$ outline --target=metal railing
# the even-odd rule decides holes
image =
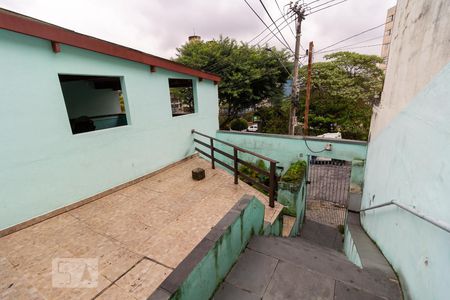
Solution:
[[[274,201],[276,200],[277,192],[277,182],[276,167],[277,161],[254,152],[244,149],[232,144],[207,135],[199,132],[193,129],[192,133],[209,139],[209,144],[194,137],[194,142],[209,149],[209,153],[208,153],[197,147],[194,149],[204,156],[210,158],[212,169],[215,169],[215,163],[218,163],[229,170],[234,173],[234,183],[238,184],[239,176],[249,182],[267,192],[269,196],[269,206],[274,208]],[[250,163],[239,158],[239,153],[244,153],[249,154],[269,162],[269,171],[264,170]],[[269,186],[263,183],[258,181],[239,171],[239,165],[241,164],[253,170],[260,175],[268,176],[269,180]],[[214,142],[218,142],[224,145],[230,146],[233,150],[233,155],[217,148],[216,147]],[[233,160],[232,166],[218,159],[215,155],[217,153]]]
[[[449,233],[450,233],[450,225],[442,221],[433,218],[425,214],[420,212],[414,208],[408,206],[398,202],[394,200],[391,200],[391,201],[381,204],[366,208],[358,210],[359,211],[349,210],[351,212],[356,212],[358,213],[376,209],[379,208],[391,205],[394,205],[420,218],[432,224]]]

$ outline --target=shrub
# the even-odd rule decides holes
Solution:
[[[300,159],[299,161],[292,163],[289,168],[283,176],[282,175],[281,181],[288,182],[297,182],[303,179],[306,169],[306,162],[301,160]]]
[[[260,174],[253,169],[248,167],[244,165],[241,165],[239,169],[240,172],[257,181],[263,184],[268,185],[269,183],[269,179],[267,176]],[[255,163],[250,163],[253,165],[263,170],[267,171],[267,168],[263,160],[258,159]],[[254,188],[267,195],[267,192],[263,189],[262,189],[258,186],[255,185]],[[241,180],[251,185],[253,185],[253,183],[248,181],[244,178],[241,175]]]
[[[248,123],[245,119],[239,118],[240,119],[235,119],[231,121],[230,126],[231,129],[233,130],[240,131],[244,130],[248,128]]]

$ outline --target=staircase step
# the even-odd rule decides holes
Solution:
[[[305,241],[300,238],[290,238],[290,239],[275,237],[259,237],[257,236],[252,238],[248,246],[249,249],[261,253],[292,265],[307,269],[333,279],[353,288],[369,294],[390,299],[401,299],[401,293],[397,282],[391,280],[384,275],[377,272],[371,272],[359,268],[350,262],[342,253]]]
[[[343,251],[343,235],[339,232],[337,228],[329,226],[310,220],[306,219],[304,224],[300,233],[300,237],[311,242],[321,246],[333,249],[337,251]]]
[[[295,224],[296,219],[293,217],[285,215],[283,215],[283,220],[282,233],[282,237],[289,237]]]

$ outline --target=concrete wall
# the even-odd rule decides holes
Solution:
[[[398,4],[385,84],[380,108],[375,112],[372,121],[371,134],[365,170],[365,181],[362,206],[369,207],[395,199],[443,222],[450,223],[450,203],[448,199],[450,192],[450,163],[447,158],[450,151],[450,63],[450,2],[446,0],[430,1],[412,1],[400,0]],[[406,296],[415,299],[447,299],[450,292],[450,234],[396,207],[388,207],[368,212],[362,216],[363,227],[380,248],[398,274]]]
[[[350,161],[355,160],[364,160],[366,156],[367,144],[364,142],[348,140],[325,139],[312,137],[308,137],[306,144],[301,136],[294,136],[270,134],[264,134],[244,133],[229,131],[218,131],[216,135],[217,138],[236,145],[248,150],[258,153],[279,161],[278,165],[283,166],[285,171],[289,168],[290,164],[301,159],[306,160],[307,155],[313,155],[326,157]],[[311,150],[316,151],[324,150],[325,145],[332,143],[332,150],[314,154]],[[229,152],[230,148],[226,146],[222,147],[219,142],[217,146]]]
[[[217,87],[209,79],[199,82],[197,78],[158,69],[156,73],[150,73],[149,66],[63,45],[60,53],[55,54],[47,41],[7,31],[0,29],[0,64],[1,68],[0,93],[1,128],[0,167],[0,230],[91,196],[177,161],[193,153],[191,129],[195,128],[213,136],[218,128],[218,108]],[[126,106],[128,125],[75,135],[72,134],[57,73],[66,74],[117,76],[121,77]],[[172,117],[168,83],[168,78],[188,78],[194,80],[199,112],[185,116]]]
[[[379,107],[375,107],[372,119],[370,137],[375,138],[408,104],[435,76],[449,61],[450,53],[450,34],[449,1],[443,0],[418,0],[414,1],[406,0],[398,0],[389,53],[389,62],[386,73],[385,83]]]

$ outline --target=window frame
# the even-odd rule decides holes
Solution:
[[[82,74],[80,73],[76,73],[58,72],[56,77],[58,81],[65,110],[70,132],[72,136],[79,136],[87,134],[104,133],[115,129],[126,128],[132,125],[132,123],[130,111],[130,107],[127,94],[124,75],[108,75],[90,74],[86,73]],[[115,78],[119,79],[120,83],[120,90],[123,97],[125,111],[124,113],[126,120],[126,124],[123,125],[110,127],[83,132],[78,133],[74,133],[73,130],[70,117],[69,112],[64,95],[63,88],[61,84],[60,75],[64,76],[68,76],[103,77],[108,77]]]
[[[190,116],[195,115],[197,115],[199,112],[198,96],[197,89],[198,80],[195,78],[190,78],[184,77],[177,75],[179,76],[168,76],[167,79],[167,85],[169,93],[169,104],[171,116],[173,118],[181,118]],[[193,104],[194,111],[190,113],[178,115],[174,115],[173,112],[172,108],[172,104],[170,81],[171,79],[188,80],[192,81],[192,91],[194,106]]]

